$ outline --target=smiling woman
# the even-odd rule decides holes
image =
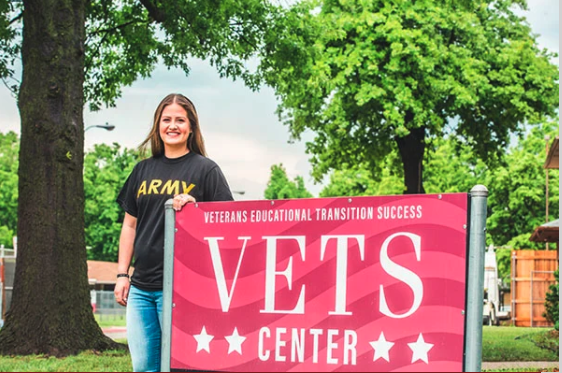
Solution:
[[[164,155],[169,158],[177,158],[186,154],[192,151],[202,156],[206,157],[206,153],[203,138],[200,129],[198,115],[194,105],[188,98],[180,94],[170,94],[161,101],[154,114],[154,122],[151,130],[148,136],[143,142],[140,147],[141,154],[145,155],[147,153],[149,146],[153,156],[159,156]]]
[[[181,209],[185,204],[197,201],[233,201],[230,188],[219,166],[207,157],[195,107],[188,98],[180,94],[170,94],[163,99],[155,111],[153,124],[150,133],[141,146],[141,154],[147,152],[149,145],[152,156],[138,163],[126,181],[118,197],[117,201],[125,211],[119,246],[118,273],[114,292],[116,303],[127,307],[127,327],[128,339],[134,371],[160,371],[160,351],[162,308],[164,224],[164,202],[173,197],[173,206],[176,211]],[[135,269],[131,278],[126,276],[132,263]]]
[[[188,139],[191,135],[191,131],[186,111],[183,107],[176,103],[170,105],[165,107],[162,113],[159,126],[160,136],[164,144],[165,154],[170,158],[177,158],[188,153],[189,149],[187,145]]]

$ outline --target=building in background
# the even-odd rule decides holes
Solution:
[[[114,300],[113,291],[116,283],[117,267],[117,263],[87,260],[91,300],[92,308],[95,313],[102,313],[119,314],[124,313],[125,308],[118,305]],[[0,249],[0,328],[3,324],[3,321],[6,313],[10,308],[15,275],[16,257],[16,252],[12,249],[4,248],[3,245]]]

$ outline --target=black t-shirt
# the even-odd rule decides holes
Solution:
[[[134,245],[134,260],[133,265],[135,269],[130,282],[137,287],[146,290],[161,290],[163,286],[164,207],[165,202],[176,194],[187,193],[193,196],[198,202],[215,201],[229,201],[233,200],[229,186],[223,174],[217,164],[211,160],[193,152],[191,152],[179,158],[170,159],[163,156],[149,158],[138,163],[130,174],[118,196],[117,201],[126,212],[137,218],[137,224]]]

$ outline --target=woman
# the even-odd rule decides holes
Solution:
[[[149,135],[140,146],[141,154],[146,153],[149,143],[152,156],[138,163],[126,181],[117,199],[125,213],[119,244],[118,273],[114,292],[117,303],[127,307],[127,335],[134,371],[160,371],[161,330],[162,322],[164,222],[164,202],[173,197],[173,207],[177,212],[188,202],[203,201],[232,201],[233,197],[225,177],[216,163],[206,157],[203,139],[194,105],[189,99],[180,94],[170,94],[164,98],[155,111],[154,122]],[[129,282],[129,268],[134,255],[134,272]]]

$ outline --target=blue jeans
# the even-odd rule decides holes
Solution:
[[[161,352],[162,308],[163,302],[163,291],[150,291],[142,290],[131,285],[129,292],[127,304],[127,331],[128,343],[134,372],[160,372]]]

